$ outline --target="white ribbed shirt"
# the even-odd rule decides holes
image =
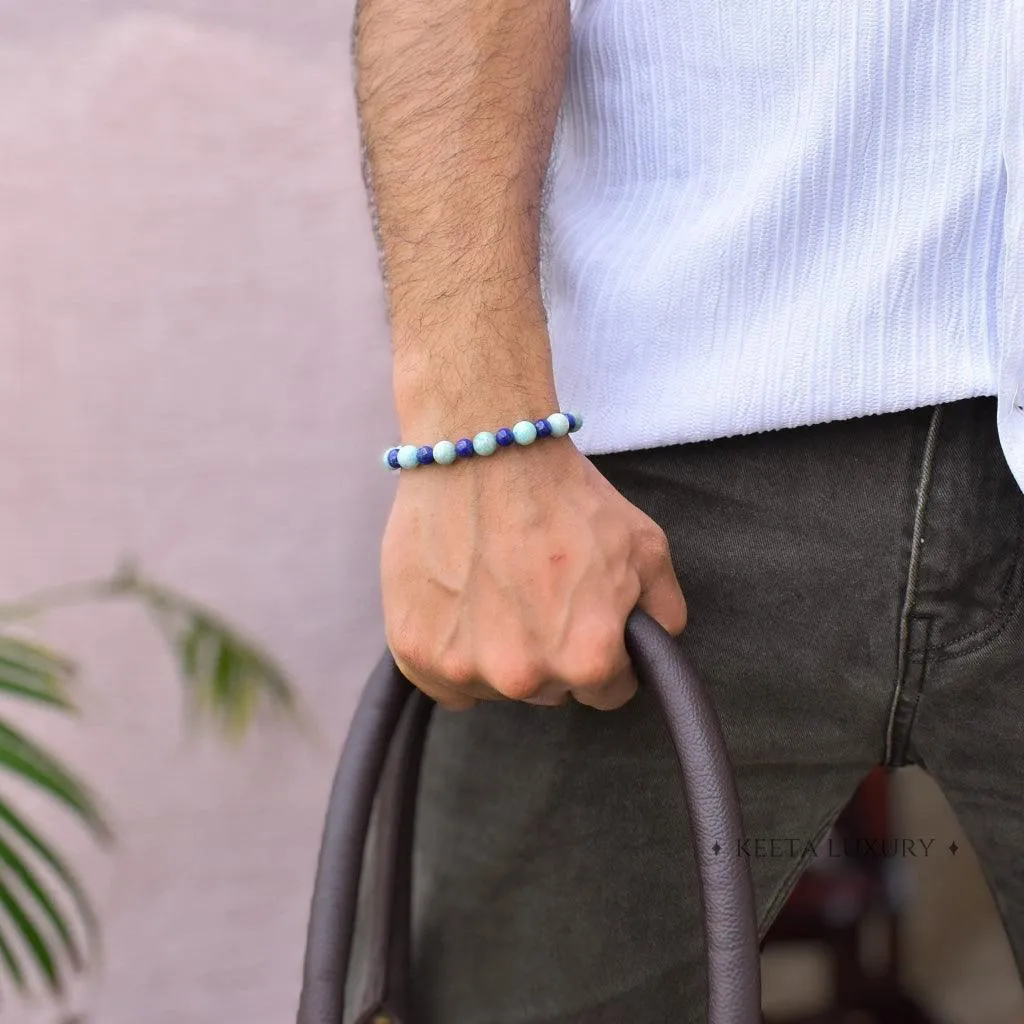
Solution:
[[[542,279],[560,402],[586,418],[574,441],[587,454],[654,447],[907,409],[974,396],[997,395],[1000,440],[1011,470],[1024,486],[1024,0],[575,0],[569,74],[549,171],[542,222]]]

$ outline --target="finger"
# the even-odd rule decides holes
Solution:
[[[471,698],[475,701],[484,701],[491,702],[508,700],[483,680],[468,682],[457,681],[453,682],[443,676],[420,672],[416,686],[428,685],[437,690],[441,690],[454,694],[460,694]]]
[[[644,549],[636,561],[641,587],[641,593],[636,604],[659,623],[670,635],[677,636],[684,631],[687,620],[687,607],[681,587],[673,566],[667,541],[663,533],[653,539],[646,541]]]
[[[553,683],[544,687],[535,695],[524,702],[539,707],[562,707],[569,703],[572,697],[567,687],[563,685]]]
[[[478,699],[461,691],[426,682],[414,682],[415,687],[448,711],[462,711],[470,709],[476,705]]]
[[[467,710],[476,704],[477,698],[471,694],[447,685],[426,673],[418,672],[392,653],[392,657],[403,676],[414,686],[437,703],[448,710],[456,711]]]
[[[483,683],[467,686],[463,691],[473,697],[478,701],[487,702],[507,702],[508,698]]]
[[[598,687],[590,686],[572,690],[572,697],[579,703],[597,710],[604,711],[616,710],[626,704],[636,694],[638,687],[638,680],[633,669],[629,668],[616,674],[609,682]]]
[[[432,676],[430,682],[435,686],[457,693],[462,693],[478,701],[486,701],[490,702],[503,701],[508,699],[489,685],[484,680],[472,681],[453,681],[441,676]]]

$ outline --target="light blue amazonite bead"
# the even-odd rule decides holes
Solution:
[[[454,443],[448,440],[443,440],[437,442],[433,447],[433,456],[436,463],[443,465],[449,465],[455,462],[457,456]]]
[[[399,448],[397,458],[400,466],[404,469],[412,469],[419,465],[417,456],[418,450],[417,446],[413,445],[404,445]]]
[[[497,448],[497,442],[493,432],[483,431],[476,434],[473,439],[473,448],[477,455],[486,456],[493,454]]]
[[[568,419],[563,413],[557,412],[548,416],[547,420],[551,428],[551,436],[556,437],[564,436],[569,433],[569,423]]]
[[[515,424],[512,429],[513,435],[517,444],[522,445],[528,445],[534,442],[537,437],[537,429],[533,422],[524,420]]]

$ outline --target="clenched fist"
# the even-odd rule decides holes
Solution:
[[[671,634],[680,634],[686,624],[686,605],[672,565],[665,534],[655,522],[625,499],[565,437],[445,467],[427,467],[401,472],[381,551],[382,593],[387,643],[399,668],[411,682],[448,709],[466,709],[479,700],[507,699],[545,705],[560,705],[570,698],[598,709],[615,709],[630,699],[638,685],[624,643],[625,620],[636,605],[644,609]]]

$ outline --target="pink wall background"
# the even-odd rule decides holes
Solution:
[[[349,6],[323,2],[23,4],[0,5],[0,443],[0,585],[4,596],[110,571],[122,553],[134,552],[151,572],[207,601],[264,640],[292,672],[321,731],[317,740],[268,729],[236,752],[184,731],[176,675],[148,621],[130,606],[51,614],[38,632],[80,659],[85,720],[80,727],[43,714],[24,719],[94,781],[119,828],[120,844],[101,855],[42,803],[37,814],[75,849],[106,922],[105,969],[71,1000],[101,1024],[277,1024],[293,1017],[309,887],[329,778],[355,690],[383,647],[377,584],[377,548],[393,486],[377,462],[393,431],[383,305],[359,172],[348,60]],[[57,1014],[43,1004],[0,1010],[4,1021],[56,1024]]]

